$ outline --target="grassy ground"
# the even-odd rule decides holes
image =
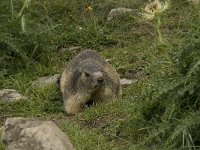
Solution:
[[[191,5],[185,0],[180,0],[172,1],[168,10],[163,13],[161,17],[161,31],[164,40],[163,44],[159,41],[155,22],[146,20],[140,15],[148,0],[119,0],[85,1],[77,0],[71,1],[57,0],[31,1],[28,8],[21,9],[24,4],[22,0],[3,2],[0,5],[0,16],[2,20],[0,24],[0,43],[2,58],[0,80],[0,88],[12,88],[27,96],[29,100],[24,100],[14,103],[0,102],[0,127],[4,124],[5,119],[9,117],[32,117],[44,120],[52,120],[68,135],[74,146],[77,150],[100,149],[182,149],[197,149],[199,144],[195,137],[190,138],[191,132],[187,129],[193,126],[192,121],[198,123],[199,117],[194,114],[193,108],[184,110],[174,101],[170,97],[166,96],[170,90],[174,90],[184,77],[177,70],[177,58],[180,51],[185,47],[199,40],[200,30],[199,31],[200,21],[200,7],[197,5]],[[135,80],[135,83],[129,86],[123,87],[123,100],[119,102],[115,102],[95,107],[90,107],[83,112],[73,117],[67,116],[63,110],[61,98],[61,94],[57,88],[53,86],[49,86],[42,89],[37,89],[31,86],[32,81],[41,76],[50,75],[62,72],[65,62],[70,60],[77,53],[67,51],[68,47],[77,46],[82,46],[82,50],[88,48],[96,49],[104,58],[109,59],[111,64],[116,67],[121,76]],[[133,8],[134,12],[131,14],[118,17],[109,22],[105,20],[108,13],[114,7],[126,7]],[[92,7],[92,11],[87,10],[88,5]],[[22,15],[18,14],[22,9]],[[4,148],[0,143],[0,149]]]

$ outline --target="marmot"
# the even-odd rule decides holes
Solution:
[[[74,57],[71,61],[67,66],[61,76],[60,81],[60,86],[63,98],[65,111],[69,114],[75,114],[81,111],[88,104],[92,103],[96,104],[107,101],[113,100],[120,99],[122,94],[119,75],[114,67],[103,59],[98,53],[93,50],[85,50]]]

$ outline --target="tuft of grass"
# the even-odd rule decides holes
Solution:
[[[77,149],[81,149],[85,150],[90,149],[104,150],[111,149],[115,148],[115,147],[114,143],[110,142],[108,144],[107,139],[105,139],[103,135],[97,133],[91,130],[82,128],[81,127],[74,124],[72,124],[68,121],[63,121],[60,126],[63,131],[68,135],[72,143],[74,143],[74,147]]]

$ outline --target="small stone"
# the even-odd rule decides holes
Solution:
[[[21,95],[22,94],[19,94],[16,90],[12,89],[1,89],[0,92],[0,101],[8,101],[9,102],[18,101],[22,99],[26,99],[26,97]]]
[[[20,117],[15,117],[17,118],[8,118],[5,123],[3,130],[2,137],[2,142],[5,144],[6,150],[51,150],[74,150],[73,146],[70,141],[68,137],[53,123],[49,121],[40,121],[33,119],[28,119]]]
[[[55,74],[54,76],[49,76],[41,77],[36,80],[32,82],[32,85],[38,87],[44,87],[51,84],[57,85],[57,81],[59,80],[60,76],[59,74]]]
[[[106,62],[111,62],[111,59],[106,59]]]
[[[129,85],[134,83],[134,81],[129,79],[123,78],[121,79],[120,80],[121,85]]]
[[[82,47],[80,46],[71,46],[73,47],[66,48],[62,48],[60,51],[64,53],[65,52],[69,51],[74,52],[80,51]]]
[[[121,7],[113,9],[109,12],[109,13],[107,17],[108,22],[109,21],[118,16],[124,14],[129,13],[133,11],[133,9]]]
[[[69,50],[70,51],[78,51],[83,47],[79,46],[72,46],[74,47],[70,47]]]

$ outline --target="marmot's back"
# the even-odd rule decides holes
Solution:
[[[80,53],[71,60],[71,64],[69,64],[70,68],[76,67],[83,62],[88,59],[90,59],[90,61],[94,61],[97,62],[102,65],[106,63],[106,61],[99,55],[98,54],[96,51],[92,50],[86,50]]]

